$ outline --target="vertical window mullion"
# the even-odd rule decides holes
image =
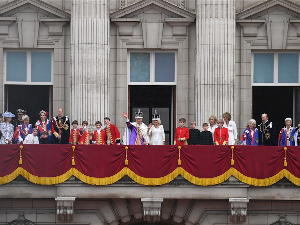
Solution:
[[[151,76],[150,81],[151,83],[155,83],[155,59],[154,55],[155,57],[155,53],[153,50],[151,53],[151,61],[150,66],[151,64],[150,71]]]
[[[278,76],[279,78],[278,71],[279,64],[278,61],[278,53],[274,53],[274,84],[278,84]]]
[[[31,82],[31,52],[29,51],[27,51],[27,83],[30,82]]]

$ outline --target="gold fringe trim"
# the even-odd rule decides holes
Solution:
[[[17,169],[10,174],[3,177],[0,177],[0,185],[6,184],[12,181],[18,177],[20,173],[20,167],[17,168]]]
[[[284,176],[294,184],[298,186],[300,186],[300,178],[297,177],[287,170],[285,169],[281,170],[284,172]]]
[[[181,168],[179,167],[174,170],[174,171],[167,175],[163,177],[157,178],[147,178],[139,176],[136,174],[131,170],[127,168],[126,169],[126,175],[127,175],[133,180],[139,184],[152,186],[156,186],[166,184],[175,179],[181,173],[179,173]]]
[[[273,176],[268,178],[260,179],[248,177],[244,175],[235,169],[234,168],[230,168],[232,169],[232,175],[238,179],[240,181],[247,184],[255,186],[269,186],[275,183],[276,183],[284,177],[284,170],[281,170],[280,172]]]
[[[268,178],[260,179],[248,177],[244,175],[232,167],[227,171],[221,175],[216,177],[210,178],[201,178],[193,176],[181,167],[177,167],[174,171],[167,175],[163,177],[157,178],[147,178],[139,176],[125,166],[121,171],[114,175],[109,177],[99,178],[91,177],[83,174],[75,168],[71,168],[70,170],[63,174],[59,176],[55,177],[41,177],[35,176],[31,174],[21,167],[18,167],[15,171],[10,174],[0,178],[0,185],[6,184],[12,181],[21,175],[29,181],[36,184],[45,185],[52,185],[62,183],[69,179],[73,175],[85,183],[93,185],[107,185],[112,184],[116,182],[126,175],[139,184],[144,185],[154,186],[163,185],[168,183],[175,179],[177,176],[181,175],[187,180],[192,183],[196,185],[203,186],[210,186],[222,183],[227,180],[231,176],[235,177],[242,182],[254,186],[268,186],[272,185],[280,180],[284,177],[291,181],[294,185],[300,186],[300,179],[287,170],[285,169],[281,170],[280,172],[273,176]]]
[[[45,185],[52,185],[62,183],[69,179],[73,174],[73,168],[72,168],[65,173],[59,176],[53,177],[39,177],[31,174],[24,169],[20,167],[19,168],[19,175],[21,175],[29,181],[36,184]]]
[[[218,177],[208,178],[202,178],[196,177],[192,175],[182,168],[177,168],[180,169],[180,174],[187,180],[192,183],[196,185],[205,186],[209,186],[219,184],[227,180],[232,174],[232,168],[231,168],[227,171],[221,175],[217,176]]]
[[[92,177],[85,175],[78,170],[74,168],[73,169],[73,175],[79,179],[83,182],[92,185],[107,185],[112,184],[116,182],[126,175],[127,168],[126,167],[121,170],[121,171],[114,175],[109,177],[100,178]]]

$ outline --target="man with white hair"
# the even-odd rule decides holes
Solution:
[[[292,120],[291,118],[287,118],[286,117],[285,122],[286,127],[282,128],[279,134],[278,143],[279,146],[294,146],[294,139],[292,135],[292,131],[295,129],[291,126],[292,124]]]
[[[275,132],[275,127],[273,123],[268,120],[268,115],[264,113],[261,117],[262,118],[262,122],[258,127],[258,131],[259,145],[268,146],[276,146],[277,144]]]

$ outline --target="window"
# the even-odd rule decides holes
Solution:
[[[176,56],[175,52],[129,52],[129,58],[128,56],[129,66],[129,81],[128,79],[129,84],[145,84],[149,85],[153,84],[157,85],[161,84],[162,85],[176,84]]]
[[[52,85],[52,76],[53,72],[52,65],[52,51],[38,50],[34,51],[10,50],[6,52],[5,57],[5,84],[29,84],[33,85],[35,84],[39,84]]]
[[[270,85],[285,86],[292,86],[299,85],[299,53],[254,53],[252,61],[253,61],[253,65],[252,69],[253,73],[253,86],[266,86]]]

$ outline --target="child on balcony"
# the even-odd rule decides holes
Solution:
[[[79,129],[77,128],[78,126],[78,121],[76,120],[75,119],[72,123],[73,128],[71,129],[71,133],[69,139],[69,143],[74,145],[78,144],[79,138],[80,138]]]
[[[95,123],[96,129],[93,134],[92,137],[92,143],[98,145],[105,145],[106,143],[106,134],[105,130],[103,130],[101,129],[102,123],[99,121],[98,121]]]
[[[200,134],[200,145],[212,145],[214,144],[213,139],[212,133],[209,131],[208,130],[209,127],[207,123],[203,123],[202,127],[203,129],[203,130]]]
[[[79,131],[80,136],[79,140],[79,144],[88,145],[90,144],[90,130],[89,132],[87,125],[88,127],[88,123],[87,121],[83,121],[82,123],[82,127]]]
[[[181,118],[180,120],[179,118],[179,127],[176,128],[174,141],[174,145],[187,145],[187,141],[189,138],[189,130],[186,126],[185,128],[186,119],[185,118]]]
[[[220,120],[217,120],[217,126],[219,126],[215,129],[214,136],[215,145],[227,145],[229,136],[228,131],[228,129],[224,127],[223,126],[224,123],[222,119],[218,119]]]

